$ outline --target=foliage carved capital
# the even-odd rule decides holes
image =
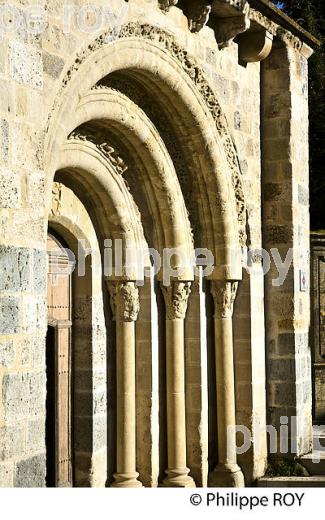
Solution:
[[[238,282],[230,281],[211,281],[211,292],[213,296],[214,300],[215,308],[215,318],[219,319],[226,318],[231,318],[233,314],[233,308],[237,292],[238,286]]]
[[[168,320],[181,319],[185,319],[187,309],[188,301],[189,296],[191,291],[191,282],[184,282],[174,281],[176,282],[171,282],[169,286],[164,286],[162,283],[161,286],[165,301],[167,318]]]
[[[131,322],[137,320],[140,308],[139,297],[139,292],[136,282],[124,281],[113,282],[108,282],[108,288],[110,295],[110,301],[113,314],[115,321],[126,322]]]

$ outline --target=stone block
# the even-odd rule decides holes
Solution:
[[[14,362],[15,358],[15,349],[14,344],[12,340],[5,340],[0,342],[0,367],[1,365],[4,367],[8,368],[12,366]]]
[[[15,172],[8,170],[1,169],[0,172],[0,208],[15,208],[19,207],[20,203],[21,195],[20,180],[19,175]]]
[[[47,276],[47,255],[45,251],[41,251],[34,249],[32,251],[32,271],[33,287],[36,292],[44,294],[46,290]]]
[[[9,153],[9,126],[8,121],[4,119],[0,119],[0,151],[2,160],[5,165],[8,163]]]
[[[290,145],[288,136],[284,136],[286,137],[265,140],[264,145],[264,157],[265,161],[291,161],[291,155],[292,151]]]
[[[18,332],[19,328],[19,300],[17,297],[9,296],[0,296],[0,334],[13,334]]]
[[[13,420],[19,417],[35,416],[44,413],[45,409],[45,375],[43,372],[31,373],[25,372],[27,373],[12,373],[4,375],[2,389],[2,396],[5,420]]]
[[[12,94],[11,85],[7,82],[2,79],[1,78],[0,87],[0,111],[5,114],[11,112],[12,106]],[[1,43],[0,45],[0,56],[1,56]],[[1,61],[1,57],[0,57],[0,61]]]
[[[25,450],[25,433],[23,424],[19,423],[15,423],[17,424],[5,426],[0,429],[0,461],[6,461],[14,457],[20,457],[24,454]]]
[[[235,130],[241,130],[241,115],[239,111],[235,111],[234,116],[234,126]]]
[[[283,406],[295,406],[298,400],[296,391],[297,389],[294,381],[290,383],[284,383],[284,382],[272,384],[271,389],[272,387],[270,399],[273,404]]]
[[[31,352],[32,364],[33,368],[43,368],[45,365],[45,335],[43,336],[35,336],[30,339],[31,345]]]
[[[300,204],[307,206],[309,205],[309,192],[307,188],[300,184],[298,186],[298,200]]]
[[[273,381],[286,381],[286,382],[290,381],[294,383],[296,378],[296,363],[295,359],[286,359],[280,358],[282,359],[269,359],[268,366],[268,377]]]
[[[0,488],[11,487],[13,486],[13,463],[11,462],[5,463],[1,463],[0,461]]]
[[[27,425],[27,437],[26,448],[27,452],[45,451],[45,418],[40,418],[42,419],[30,420]]]
[[[41,298],[31,295],[25,295],[23,298],[23,327],[25,332],[29,334],[34,333],[40,332],[42,329],[45,332],[47,325],[47,307],[45,299]]]
[[[43,70],[45,74],[47,74],[53,78],[57,79],[60,75],[64,66],[64,60],[58,56],[51,54],[48,52],[44,51],[43,54]]]
[[[265,228],[265,236],[267,237],[268,243],[275,244],[292,244],[293,230],[291,227],[282,225],[267,225]]]
[[[15,80],[22,84],[35,88],[42,88],[43,84],[43,65],[41,52],[33,47],[26,45],[18,41],[12,40],[9,45],[9,58],[10,76]]]
[[[279,200],[280,199],[282,194],[283,194],[283,185],[280,183],[265,183],[263,190],[264,200],[267,201]]]
[[[28,184],[27,188],[28,190],[28,201],[32,206],[40,208],[44,207],[45,201],[45,176],[44,171],[39,170],[35,172],[30,173],[27,180]]]
[[[16,465],[15,477],[14,481],[15,487],[45,487],[46,483],[46,457],[45,453],[44,453],[19,461]]]
[[[96,451],[107,445],[107,417],[97,416],[97,418],[87,417],[82,418],[78,417],[75,422],[74,438],[75,440],[75,450],[81,452],[87,452]]]
[[[0,246],[0,290],[13,292],[20,291],[27,291],[30,287],[30,254],[28,250],[23,248],[5,247]]]
[[[15,146],[12,151],[12,159],[14,167],[29,169],[42,170],[44,157],[44,133],[40,131],[37,125],[16,123],[12,131],[12,141],[15,142]],[[34,205],[34,212],[38,209]]]
[[[265,101],[264,110],[264,117],[272,119],[275,118],[283,118],[290,119],[291,96],[289,92],[283,91],[285,92],[275,92],[269,95]]]

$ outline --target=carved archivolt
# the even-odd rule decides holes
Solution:
[[[188,52],[177,43],[173,35],[158,27],[147,24],[141,24],[137,22],[132,22],[122,27],[119,36],[120,39],[127,38],[141,38],[153,42],[162,47],[167,51],[176,59],[193,82],[204,100],[212,116],[222,143],[231,172],[231,178],[237,204],[237,210],[239,226],[239,239],[242,246],[246,245],[246,212],[240,167],[234,145],[228,129],[226,118],[214,93],[207,81],[202,70]],[[94,51],[111,42],[111,31],[107,31],[98,37],[90,44],[78,54],[73,64],[64,77],[61,90],[59,97],[70,81],[74,72],[78,70],[80,66]]]
[[[167,318],[168,320],[181,319],[185,319],[187,309],[188,301],[189,296],[191,291],[191,282],[184,282],[174,281],[168,286],[161,284],[161,288],[164,296],[165,301]]]
[[[70,134],[69,139],[72,140],[79,140],[84,142],[88,141],[95,145],[98,150],[109,162],[113,168],[118,174],[122,175],[128,168],[124,160],[121,156],[119,151],[115,148],[108,144],[106,140],[103,140],[103,132],[98,132],[86,130],[78,129]]]

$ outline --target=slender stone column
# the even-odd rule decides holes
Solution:
[[[168,441],[168,468],[166,471],[167,476],[164,481],[164,485],[170,487],[195,487],[195,483],[189,475],[189,470],[186,465],[186,433],[185,410],[185,370],[184,347],[184,321],[186,313],[191,284],[190,282],[180,282],[176,281],[171,283],[168,287],[161,285],[165,300],[166,308],[166,359],[167,381],[167,419]]]
[[[237,291],[238,283],[230,281],[211,281],[211,291],[214,298],[215,308],[215,313],[214,317],[215,325],[215,346],[217,407],[218,435],[218,464],[214,470],[209,474],[209,485],[215,487],[240,487],[244,486],[244,477],[240,468],[237,464],[235,427],[236,422],[235,411],[235,395],[233,349],[233,325],[232,321],[233,311],[233,306]]]
[[[135,282],[123,281],[121,282],[109,282],[108,286],[111,297],[111,304],[116,324],[116,346],[117,412],[117,470],[114,475],[115,481],[111,486],[115,487],[142,487],[141,482],[137,480],[139,475],[136,471],[136,408],[135,385],[135,322],[138,318],[139,306],[139,294]]]

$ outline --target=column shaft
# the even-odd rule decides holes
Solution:
[[[168,426],[168,458],[169,466],[173,468],[181,468],[186,469],[186,443],[183,442],[186,438],[185,403],[184,353],[184,327],[183,320],[173,320],[166,323],[166,356],[167,378],[167,404]]]
[[[117,340],[116,344],[117,392],[117,474],[131,473],[135,473],[136,434],[135,386],[135,326],[134,322],[116,322],[116,336]]]
[[[190,282],[172,282],[169,287],[162,286],[166,305],[166,367],[167,373],[166,377],[167,387],[167,419],[168,441],[168,468],[166,471],[167,476],[164,481],[164,485],[171,487],[194,487],[195,483],[189,475],[189,470],[186,465],[186,429],[185,406],[185,368],[184,345],[184,322],[187,306],[188,297],[190,292]]]
[[[117,470],[114,476],[113,487],[142,487],[141,482],[137,480],[139,475],[136,471],[136,396],[135,373],[135,322],[138,316],[139,308],[139,299],[138,290],[134,282],[117,282],[108,284],[111,297],[111,304],[116,322],[116,343],[117,395]]]
[[[238,285],[236,282],[218,282],[212,281],[211,290],[214,297],[215,307],[215,352],[216,374],[217,417],[218,425],[218,464],[214,470],[209,476],[209,485],[216,487],[240,487],[244,486],[244,478],[241,470],[237,464],[235,427],[236,423],[235,404],[235,387],[234,372],[233,349],[233,325],[232,321],[233,307]]]

